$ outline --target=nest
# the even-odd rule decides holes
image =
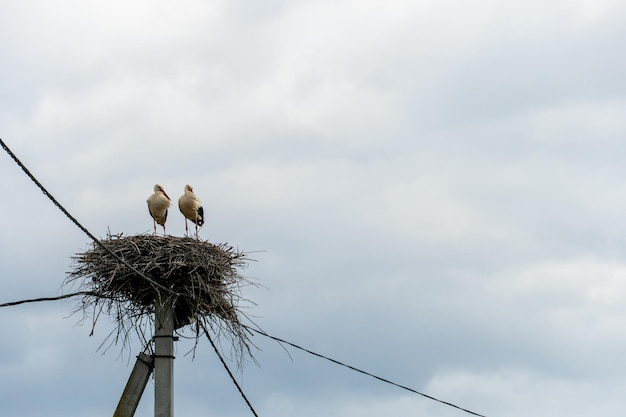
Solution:
[[[73,256],[72,268],[63,285],[77,286],[84,294],[76,311],[82,311],[85,318],[92,318],[92,334],[99,316],[103,313],[110,315],[116,324],[112,344],[122,341],[125,346],[131,333],[137,334],[149,346],[147,335],[154,330],[155,303],[171,302],[174,308],[175,326],[179,334],[185,328],[193,330],[197,342],[203,331],[210,329],[218,335],[227,337],[239,359],[243,360],[247,353],[251,357],[249,334],[241,318],[248,318],[241,310],[241,303],[252,303],[240,295],[242,286],[252,284],[237,271],[246,267],[249,260],[245,254],[226,244],[217,244],[186,237],[139,235],[133,236],[109,235],[101,242],[119,257],[114,256],[101,246],[92,243],[86,251]],[[129,265],[142,273],[138,275]]]

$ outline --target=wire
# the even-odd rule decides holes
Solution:
[[[53,203],[70,220],[99,246],[125,265],[135,273],[151,284],[172,294],[177,295],[174,291],[160,284],[144,274],[131,265],[105,245],[71,215],[41,183],[36,178],[8,147],[0,137],[0,145],[22,170]],[[414,393],[473,415],[481,417],[485,416],[431,396],[349,365],[323,355],[319,354],[295,344],[250,327],[244,326],[248,329],[279,342],[287,344],[293,347],[336,364],[392,385]],[[56,297],[48,297],[24,300],[0,304],[0,307],[5,307],[34,302],[59,300],[79,295],[98,295],[92,292],[85,291],[68,294]],[[205,333],[212,346],[229,375],[252,412],[257,417],[258,416],[231,372],[218,350],[210,336],[206,328],[202,325]]]
[[[245,325],[246,328],[276,341],[286,344],[310,354],[316,356],[352,370],[371,377],[381,381],[403,389],[420,395],[427,398],[476,416],[483,417],[487,417],[477,413],[448,402],[435,398],[431,396],[381,377],[375,375],[347,364],[312,351],[280,338],[273,336],[254,328]]]
[[[209,333],[203,323],[200,323],[200,327],[201,326],[210,343],[230,377],[233,382],[237,388],[239,392],[247,404],[254,416],[259,417],[258,416],[250,402],[241,388],[234,377],[216,346],[209,334]]]
[[[360,369],[302,347],[298,345],[280,338],[270,335],[260,330],[244,325],[245,328],[252,331],[281,343],[286,344],[310,354],[357,372],[371,377],[381,381],[414,393],[435,401],[449,406],[479,417],[487,417],[483,415],[461,407],[446,401],[441,400],[408,387],[402,385]],[[213,341],[204,325],[199,323],[228,374],[254,415],[258,417],[253,407],[231,372]],[[80,295],[97,295],[91,292],[85,291],[83,292],[77,292],[55,297],[47,297],[9,302],[0,304],[0,307],[7,307],[27,303],[58,300]]]
[[[5,307],[13,306],[27,303],[31,303],[45,301],[52,301],[59,300],[82,295],[86,295],[99,296],[95,293],[90,291],[83,291],[79,292],[76,292],[55,297],[46,297],[31,299],[22,300],[18,301],[4,303],[0,304],[0,308]]]
[[[15,162],[24,172],[37,186],[42,191],[44,195],[50,199],[57,208],[63,212],[68,219],[69,219],[99,246],[125,265],[136,274],[141,277],[154,286],[172,294],[177,295],[174,291],[160,284],[141,272],[131,265],[105,245],[88,230],[59,203],[56,199],[36,178],[27,168],[8,147],[0,137],[0,145]]]

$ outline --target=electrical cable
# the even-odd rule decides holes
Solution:
[[[39,298],[22,300],[18,301],[4,303],[0,304],[0,308],[5,307],[13,306],[27,303],[31,303],[45,301],[54,301],[69,298],[75,296],[86,295],[97,296],[99,295],[95,293],[90,291],[79,291],[81,292],[76,292],[54,297],[43,297]]]
[[[136,274],[141,277],[154,286],[172,294],[177,295],[174,291],[160,284],[141,272],[131,265],[105,245],[88,230],[59,203],[56,199],[36,178],[8,147],[0,137],[0,145],[22,170],[53,203],[70,220],[99,246],[125,265]],[[257,329],[246,326],[248,329],[281,343],[286,344],[310,354],[392,385],[417,394],[424,397],[449,406],[479,417],[487,417],[485,416],[445,401],[436,398],[413,389],[336,360],[312,351],[280,338],[268,334]],[[88,291],[82,291],[55,297],[47,297],[17,301],[0,304],[0,308],[34,302],[59,300],[79,295],[98,295]],[[255,417],[259,417],[237,382],[210,336],[206,328],[202,325],[204,331],[212,346],[226,370]]]
[[[403,389],[420,395],[427,398],[476,416],[483,417],[487,417],[477,413],[448,402],[438,399],[413,389],[378,376],[368,372],[346,364],[339,361],[317,353],[280,338],[268,334],[260,330],[245,325],[246,328],[276,341],[286,344],[310,354],[329,361],[336,364],[384,382]]]
[[[247,404],[254,416],[259,417],[258,416],[253,407],[240,386],[237,382],[222,356],[216,346],[209,334],[209,333],[204,324],[200,323],[200,327],[201,326],[210,343],[230,377],[233,382],[237,388],[239,392]]]
[[[131,265],[105,245],[87,229],[59,203],[56,199],[36,178],[8,147],[0,137],[0,145],[14,161],[37,186],[42,191],[45,196],[49,198],[58,209],[80,229],[99,246],[125,265],[136,274],[141,277],[154,286],[174,295],[179,295],[167,287],[160,284],[141,272]]]
[[[244,325],[246,329],[253,331],[261,335],[274,340],[280,343],[283,343],[310,354],[347,368],[354,371],[371,377],[386,383],[422,396],[435,401],[449,406],[479,417],[487,417],[483,415],[461,407],[446,401],[441,400],[413,389],[352,366],[302,347],[296,344],[268,334],[260,330]],[[228,367],[204,325],[200,324],[209,341],[232,380],[254,415],[258,417],[254,409]],[[9,302],[0,304],[0,307],[5,307],[18,305],[26,303],[58,300],[80,295],[96,295],[90,292],[76,292],[70,294],[54,297],[46,297]]]

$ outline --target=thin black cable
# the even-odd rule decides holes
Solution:
[[[210,343],[230,377],[233,382],[237,388],[239,392],[247,404],[254,416],[259,417],[258,416],[250,402],[247,398],[241,387],[239,385],[233,375],[216,346],[209,334],[209,333],[204,324],[200,323],[200,327],[201,326]]]
[[[448,402],[438,399],[413,389],[394,382],[346,364],[339,361],[314,352],[290,342],[268,334],[252,327],[245,326],[246,328],[276,341],[286,344],[310,354],[316,356],[352,370],[363,374],[392,385],[417,394],[427,398],[452,407],[473,415],[481,417],[487,417],[477,413]]]
[[[438,399],[413,389],[375,375],[339,361],[317,353],[285,340],[268,334],[257,329],[246,326],[246,328],[280,343],[284,343],[302,351],[363,374],[392,385],[420,395],[427,398],[441,403],[479,417],[487,417],[477,413],[448,402]],[[80,295],[98,295],[88,291],[82,291],[55,297],[46,297],[9,302],[0,304],[0,308],[35,302],[60,300]],[[200,324],[210,343],[233,382],[251,410],[254,415],[258,417],[253,407],[231,372],[213,341],[204,325]]]
[[[0,308],[5,307],[13,306],[27,303],[31,303],[45,301],[54,301],[82,295],[90,295],[95,296],[99,295],[90,291],[79,291],[81,292],[76,292],[54,297],[44,297],[32,299],[28,299],[11,302],[4,303],[0,304]]]
[[[131,265],[105,245],[88,230],[61,205],[55,198],[36,178],[27,168],[8,147],[0,137],[0,145],[14,161],[48,198],[52,201],[54,205],[64,213],[66,217],[70,220],[99,246],[125,265],[132,271],[154,286],[172,294],[177,295],[172,290],[160,284],[144,274]]]
[[[59,209],[78,227],[99,246],[125,265],[135,273],[153,285],[162,289],[170,293],[177,294],[170,289],[158,283],[141,272],[131,265],[105,245],[71,215],[41,183],[36,178],[8,147],[0,137],[0,145],[14,161],[24,172],[53,203]],[[267,334],[257,329],[247,327],[250,329],[262,335],[282,343],[284,343],[315,356],[322,358],[339,365],[379,380],[449,406],[479,417],[487,417],[482,415],[448,402],[441,400],[418,391],[346,364],[339,361],[314,352],[290,342]],[[91,292],[79,292],[56,297],[49,297],[5,303],[0,305],[0,307],[7,307],[26,303],[44,301],[58,300],[78,295],[98,295]],[[206,335],[219,358],[242,396],[255,416],[258,416],[226,364],[206,329],[202,326]]]

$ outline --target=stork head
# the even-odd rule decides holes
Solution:
[[[168,200],[170,199],[166,192],[165,191],[163,186],[159,184],[155,184],[154,188],[154,192],[156,193],[160,191]]]
[[[190,191],[188,192],[193,192],[193,188],[192,185],[188,184],[184,186],[186,187],[184,188],[185,192]]]

